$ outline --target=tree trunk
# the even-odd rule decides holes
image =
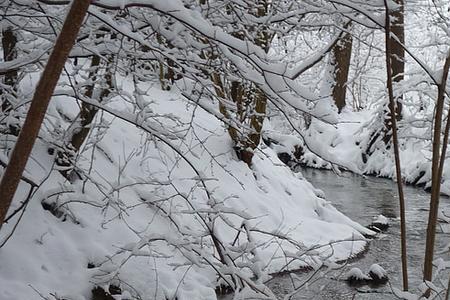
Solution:
[[[9,163],[4,172],[0,184],[0,229],[4,221],[31,152],[47,110],[48,105],[66,61],[73,46],[91,1],[89,0],[79,0],[73,1],[70,9],[46,66],[37,85],[26,119],[10,158]]]
[[[2,33],[2,37],[3,57],[4,61],[10,61],[16,59],[18,55],[17,50],[17,38],[11,26],[10,26],[3,29]],[[6,85],[10,86],[12,91],[16,90],[18,75],[18,70],[11,70],[5,74],[4,81]],[[7,110],[11,106],[5,96],[2,102],[2,107],[3,111]]]
[[[240,148],[236,149],[237,153],[241,160],[245,162],[249,166],[251,166],[254,153],[253,151],[258,147],[261,137],[261,133],[263,124],[266,114],[267,97],[263,91],[258,87],[253,84],[249,91],[241,91],[241,97],[245,97],[250,98],[251,101],[240,100],[241,104],[246,103],[250,106],[249,124],[252,131],[248,133],[248,135],[244,136],[241,142]],[[271,37],[267,30],[264,26],[255,33],[255,44],[263,49],[267,53],[269,50]],[[269,2],[266,0],[256,1],[256,12],[253,13],[258,17],[263,17],[267,15],[269,7]]]
[[[18,70],[11,70],[5,74],[3,82],[8,88],[4,89],[0,87],[0,92],[1,108],[4,114],[9,114],[12,108],[11,100],[17,97],[18,77]],[[3,58],[5,62],[13,60],[18,57],[17,46],[17,42],[18,42],[16,34],[14,31],[12,25],[4,28],[2,32],[2,36]],[[17,124],[10,124],[5,132],[18,136],[20,128]]]
[[[254,153],[254,149],[258,147],[261,137],[261,132],[266,113],[267,97],[264,92],[253,83],[233,81],[224,82],[218,72],[213,72],[212,77],[215,87],[216,94],[219,98],[231,100],[236,106],[236,118],[243,124],[248,126],[250,130],[240,130],[232,125],[228,125],[228,132],[234,143],[234,149],[238,158],[249,166],[251,166]],[[262,28],[248,28],[248,31],[254,34],[254,43],[268,53],[270,42],[271,37],[264,25]],[[269,4],[267,0],[258,0],[254,7],[250,8],[250,13],[258,17],[262,17],[268,14]],[[231,120],[231,115],[225,106],[219,103],[219,109],[224,117]],[[242,32],[235,32],[231,34],[240,39],[244,39]],[[225,87],[229,87],[230,93],[226,93]],[[231,8],[228,13],[232,12]]]
[[[408,291],[407,253],[406,244],[406,235],[405,204],[401,168],[399,149],[399,143],[397,133],[397,118],[391,118],[391,124],[393,148],[394,152],[397,182],[399,202],[400,211],[401,247],[402,275],[403,283],[403,290]],[[391,37],[391,29],[390,22],[391,16],[389,13],[389,7],[386,0],[384,0],[386,10],[385,35],[386,62],[387,84],[389,103],[389,110],[392,117],[396,112],[398,103],[396,100],[394,95],[393,70],[392,62],[394,61],[395,52],[393,52],[393,45]]]
[[[175,65],[174,61],[170,59],[164,59],[164,61],[160,61],[159,64],[159,78],[161,86],[161,89],[166,91],[170,91],[172,86],[176,79],[179,79],[179,76],[176,76],[174,69]],[[159,34],[157,34],[157,39],[159,44],[163,44],[167,46],[169,49],[173,48],[172,44],[169,42],[163,39],[163,37]]]
[[[402,118],[402,105],[403,95],[400,93],[396,93],[396,85],[400,83],[403,80],[404,76],[405,52],[403,46],[405,42],[404,25],[404,0],[393,0],[397,5],[396,9],[389,10],[390,24],[391,34],[386,38],[391,45],[391,53],[390,62],[394,93],[394,98],[396,103],[395,108],[395,117],[396,121],[400,121]],[[380,140],[383,140],[386,148],[389,149],[392,136],[392,126],[393,122],[392,117],[392,113],[387,106],[383,111],[384,112],[383,121],[384,125],[383,128],[375,130],[371,134],[370,139],[362,156],[363,163],[367,162],[368,157],[372,155],[373,151],[372,147]]]
[[[332,96],[340,114],[346,103],[346,94],[348,78],[351,57],[352,47],[352,36],[350,33],[346,33],[334,46],[331,53],[331,62],[333,66],[334,72],[334,83],[332,89]],[[350,23],[348,23],[343,27],[347,30],[350,26]]]
[[[390,10],[391,29],[391,33],[388,39],[391,45],[391,59],[392,78],[394,89],[395,90],[396,84],[400,83],[404,78],[405,52],[403,46],[405,42],[404,25],[404,0],[393,0],[398,6],[398,8],[394,10]],[[383,133],[383,140],[386,145],[390,142],[392,135],[392,114],[390,111],[386,111],[387,116],[384,121],[384,125],[385,129]],[[394,93],[396,104],[395,117],[397,121],[402,120],[402,105],[403,95],[398,93]]]
[[[71,145],[76,153],[79,151],[82,145],[85,141],[87,137],[90,130],[90,126],[98,110],[97,108],[91,105],[87,104],[83,102],[81,105],[80,117],[80,128],[76,130],[71,139]],[[108,62],[105,75],[106,87],[103,87],[99,97],[99,102],[102,102],[105,98],[109,96],[111,89],[113,85],[112,78],[112,74],[110,68],[110,62]],[[93,68],[90,74],[90,77],[94,83],[98,77],[95,74],[99,67],[100,63],[100,59],[98,56],[94,56],[92,60],[91,68]],[[88,87],[88,88],[85,94],[85,97],[92,98],[95,87],[95,83]]]
[[[434,254],[434,249],[439,202],[441,183],[448,142],[448,138],[450,127],[450,121],[448,117],[450,111],[448,111],[446,125],[444,132],[444,137],[441,151],[441,138],[444,107],[446,95],[446,86],[450,65],[450,51],[449,51],[446,58],[442,74],[442,77],[438,86],[438,95],[435,108],[435,112],[433,133],[432,156],[432,178],[430,206],[427,229],[426,245],[424,263],[424,272],[423,281],[432,281],[432,274]],[[424,296],[428,297],[430,293],[428,289]]]
[[[91,129],[91,125],[97,113],[98,109],[92,105],[82,102],[79,115],[74,123],[72,128],[69,130],[72,134],[70,141],[66,148],[58,152],[56,160],[57,165],[63,167],[60,172],[65,177],[70,180],[73,179],[73,171],[71,159],[76,153],[78,153],[85,141]],[[92,82],[87,88],[84,94],[85,97],[90,98],[94,97],[95,86],[98,79],[97,73],[100,71],[101,60],[99,56],[95,55],[92,58],[88,79]],[[111,65],[111,60],[107,64],[104,76],[106,86],[101,89],[98,101],[101,102],[110,94],[113,83],[112,73],[110,69]]]

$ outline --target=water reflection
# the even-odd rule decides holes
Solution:
[[[398,199],[397,195],[394,196],[391,190],[382,190],[382,191],[379,198],[380,198],[377,204],[381,214],[389,218],[396,218],[398,213]]]

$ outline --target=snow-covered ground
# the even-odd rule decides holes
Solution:
[[[42,140],[36,145],[28,165],[26,176],[41,184],[30,200],[23,215],[18,214],[2,227],[0,234],[0,300],[30,299],[90,299],[93,286],[119,286],[123,294],[116,299],[215,299],[215,289],[218,284],[232,283],[231,277],[240,279],[242,285],[264,290],[261,284],[271,273],[310,265],[316,267],[324,260],[342,260],[362,250],[366,244],[363,234],[372,234],[369,230],[347,218],[321,197],[322,193],[305,180],[300,173],[294,173],[280,161],[272,149],[262,144],[255,156],[252,169],[235,158],[230,140],[222,123],[201,109],[185,102],[177,92],[165,92],[147,86],[147,96],[140,98],[140,112],[118,102],[108,105],[116,116],[103,112],[101,126],[95,129],[77,164],[87,175],[71,184],[55,170],[51,171],[55,155]],[[62,109],[69,116],[77,111],[75,103],[63,97],[56,97],[49,110],[49,116],[56,116]],[[354,142],[351,130],[339,127],[341,142],[337,146],[341,154],[352,155],[346,148]],[[29,186],[22,182],[10,212],[18,208],[28,194]],[[137,126],[123,120],[133,120]],[[43,129],[42,135],[51,134]]]
[[[303,148],[304,154],[299,162],[310,167],[332,169],[332,163],[339,167],[361,174],[366,174],[396,179],[395,171],[394,156],[392,148],[387,150],[382,139],[373,145],[373,154],[367,157],[367,161],[363,162],[363,154],[370,139],[370,134],[373,129],[370,124],[375,113],[372,109],[356,112],[346,109],[339,117],[339,122],[333,126],[313,119],[310,128],[303,134],[308,145],[314,149],[320,147],[326,155],[317,155],[305,146],[304,140],[296,134],[289,133],[290,129],[285,129],[283,135],[270,128],[265,134],[278,141],[277,145],[270,146],[278,153],[286,152],[290,154],[295,152],[295,147],[299,145]],[[400,139],[400,156],[403,178],[405,182],[423,186],[428,189],[431,185],[431,134],[425,129],[411,129],[407,119],[402,121],[399,135]],[[447,163],[444,168],[444,172],[441,190],[443,194],[450,195],[450,167]],[[272,127],[280,128],[278,119]]]

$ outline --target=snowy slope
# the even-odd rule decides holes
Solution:
[[[376,112],[372,110],[366,110],[358,112],[352,112],[348,110],[344,110],[337,125],[329,125],[314,119],[309,129],[304,132],[307,143],[314,147],[321,147],[326,156],[319,156],[309,150],[305,145],[303,140],[296,134],[279,134],[270,128],[266,134],[279,141],[280,145],[270,146],[278,153],[287,152],[292,154],[295,145],[301,145],[305,153],[301,159],[301,163],[310,167],[331,169],[331,162],[344,168],[360,174],[366,174],[396,179],[393,150],[385,150],[385,143],[381,140],[373,145],[373,152],[364,163],[362,156],[370,139],[371,129],[368,125]],[[408,183],[421,185],[428,189],[431,185],[431,134],[423,129],[412,128],[408,125],[403,125],[409,121],[404,119],[400,124],[399,136],[400,140],[400,156],[403,180]],[[450,167],[447,163],[444,167],[444,173],[442,182],[441,193],[450,196]],[[280,124],[276,123],[273,127],[279,128]]]
[[[164,92],[147,86],[147,96],[141,99],[141,111],[137,112],[118,101],[108,105],[118,116],[104,113],[101,127],[96,130],[78,160],[79,168],[85,172],[83,179],[70,184],[56,171],[51,171],[54,157],[47,152],[48,145],[41,140],[35,148],[27,169],[27,176],[42,184],[34,194],[17,226],[19,214],[2,227],[0,241],[4,241],[11,231],[15,232],[0,249],[0,300],[53,298],[62,299],[91,299],[91,290],[96,284],[107,289],[109,285],[120,286],[123,294],[116,299],[203,299],[215,299],[215,289],[219,282],[223,284],[233,274],[239,278],[255,279],[257,289],[270,273],[310,265],[317,266],[325,259],[342,260],[362,250],[366,243],[361,233],[370,234],[368,230],[344,216],[325,200],[299,173],[295,174],[280,161],[273,150],[263,145],[256,153],[252,170],[236,159],[231,148],[232,144],[222,124],[208,113],[184,101],[177,92]],[[65,109],[70,116],[76,107],[70,100],[60,97],[54,99],[48,114],[57,115],[57,109]],[[10,212],[19,207],[30,188],[23,182]],[[143,131],[148,124],[158,131],[165,142]],[[210,235],[212,231],[223,247],[220,255]],[[54,208],[55,214],[43,209],[41,201]],[[123,121],[133,119],[139,126]],[[50,134],[43,129],[42,136]]]

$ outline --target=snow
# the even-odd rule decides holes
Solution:
[[[412,293],[405,291],[403,291],[397,288],[393,287],[392,289],[393,293],[397,298],[407,300],[417,300],[421,298],[421,297]]]
[[[365,174],[391,178],[395,179],[395,167],[392,151],[386,150],[382,140],[374,145],[375,150],[372,155],[367,157],[367,162],[364,163],[362,157],[368,142],[370,132],[368,125],[377,111],[368,109],[360,112],[353,112],[345,109],[339,116],[339,120],[335,126],[315,119],[314,118],[310,127],[300,138],[298,134],[277,133],[273,133],[269,127],[267,133],[277,141],[281,141],[281,146],[274,146],[273,149],[278,153],[285,151],[289,153],[293,151],[295,145],[301,145],[305,152],[299,162],[310,167],[332,169],[333,164],[358,174]],[[424,129],[420,128],[414,129],[417,133],[408,139],[410,127],[406,126],[400,132],[401,143],[400,150],[400,156],[403,180],[407,183],[412,183],[429,188],[431,184],[431,155],[430,140],[424,139]],[[450,195],[450,165],[445,164],[442,181],[441,194]],[[285,128],[284,121],[271,120],[271,128]],[[448,219],[441,214],[443,220]],[[406,115],[405,122],[409,120]]]
[[[89,299],[94,284],[107,288],[110,283],[118,284],[126,294],[141,295],[143,299],[160,299],[176,297],[180,299],[215,299],[215,289],[221,276],[228,274],[250,279],[254,273],[261,282],[248,283],[240,295],[251,292],[248,285],[260,284],[274,272],[308,266],[319,267],[323,260],[343,260],[361,251],[367,245],[363,234],[374,234],[336,210],[300,173],[294,173],[280,161],[273,150],[263,145],[255,152],[252,169],[235,158],[228,135],[221,122],[204,110],[189,105],[177,91],[165,92],[153,87],[140,88],[149,92],[141,97],[156,116],[161,116],[156,123],[143,118],[136,126],[129,123],[135,120],[126,105],[114,100],[105,109],[115,115],[104,113],[102,122],[107,130],[99,129],[96,144],[88,143],[78,161],[79,167],[89,173],[89,180],[70,184],[56,171],[50,171],[55,157],[47,152],[48,145],[39,140],[27,168],[27,174],[41,184],[39,190],[34,193],[18,226],[14,229],[17,216],[3,226],[0,241],[4,241],[13,229],[14,233],[0,250],[0,299],[5,300],[39,298],[38,292],[46,297],[52,294],[70,299]],[[57,115],[57,109],[73,110],[77,106],[62,95],[54,98],[48,115]],[[229,257],[227,263],[217,260],[217,252],[210,238],[210,229],[221,240]],[[22,183],[10,211],[16,209],[29,191],[27,184]],[[64,216],[59,218],[42,208],[41,201],[54,204]],[[228,261],[239,257],[235,267]],[[132,84],[125,79],[121,82],[125,87]]]
[[[359,281],[366,280],[370,280],[370,277],[364,274],[359,268],[355,267],[354,267],[347,272],[345,276],[346,280],[355,280]]]
[[[378,279],[386,278],[387,277],[387,273],[380,265],[376,264],[372,264],[369,269],[369,274],[371,274],[372,278],[374,274]]]
[[[184,33],[193,32],[209,40],[228,64],[233,65],[240,77],[229,74],[231,80],[250,80],[269,96],[269,114],[276,112],[289,117],[289,128],[275,116],[265,122],[263,135],[273,141],[269,147],[262,143],[255,151],[252,168],[237,160],[216,102],[197,98],[197,106],[186,100],[190,95],[183,91],[164,92],[147,84],[133,85],[129,78],[116,78],[127,101],[135,97],[134,107],[117,98],[105,104],[92,99],[82,100],[103,110],[96,120],[103,126],[94,130],[77,161],[83,179],[71,184],[54,169],[55,155],[47,153],[48,147],[62,146],[70,126],[56,117],[61,113],[74,119],[79,108],[70,97],[75,95],[62,84],[56,92],[40,137],[57,137],[54,145],[47,145],[44,138],[39,141],[27,166],[26,177],[39,184],[26,207],[23,217],[19,214],[3,226],[0,237],[0,297],[6,300],[44,298],[90,299],[91,288],[97,285],[107,289],[110,284],[121,286],[124,297],[148,299],[214,299],[218,284],[239,285],[235,299],[274,297],[263,284],[274,272],[288,271],[307,266],[317,269],[348,258],[363,250],[367,243],[363,235],[374,235],[372,231],[349,219],[332,205],[332,195],[327,199],[324,193],[307,182],[300,172],[295,173],[280,161],[278,154],[285,153],[294,157],[291,167],[298,163],[317,168],[345,169],[358,173],[395,178],[392,154],[382,143],[373,145],[373,153],[364,161],[363,155],[373,129],[380,127],[380,107],[371,110],[370,104],[385,101],[384,79],[378,67],[372,72],[365,72],[365,68],[374,67],[384,55],[375,54],[368,63],[351,67],[362,71],[358,104],[369,104],[368,109],[356,113],[347,108],[339,116],[333,108],[327,78],[316,68],[308,69],[324,57],[335,40],[312,33],[316,41],[305,47],[289,40],[296,59],[283,59],[249,42],[239,39],[202,16],[200,10],[192,9],[182,1],[138,0],[97,0],[89,9],[92,16],[132,41],[154,49],[146,36],[103,11],[102,7],[127,8],[133,6],[149,7],[162,15],[148,14],[148,24],[176,48],[199,50],[205,46],[195,36]],[[434,100],[433,92],[422,86],[440,81],[441,65],[427,66],[436,51],[409,54],[432,78],[412,74],[399,89],[417,88],[416,94],[405,96],[405,114],[400,126],[402,172],[406,182],[430,186],[430,126],[414,124],[431,121],[432,105],[417,113],[406,105],[419,99],[422,92]],[[345,0],[334,0],[314,9],[321,13],[341,15],[367,27],[382,27],[385,20],[379,9]],[[50,40],[38,49],[13,61],[0,63],[0,71],[45,60]],[[300,7],[281,15],[262,17],[246,16],[253,22],[295,21],[311,9]],[[355,27],[355,52],[371,52],[363,44],[377,51],[377,36],[371,41]],[[176,51],[162,51],[157,48],[145,58],[178,60]],[[30,187],[23,181],[10,211],[18,208],[27,195]],[[113,45],[96,45],[94,53],[132,51],[124,42],[123,49]],[[442,192],[450,196],[450,168],[447,164],[444,171]],[[181,52],[185,61],[196,63],[205,62],[194,54]],[[347,274],[349,278],[370,279],[355,267]],[[161,15],[177,20],[177,25],[164,28]],[[72,54],[92,54],[90,47],[73,48]],[[375,264],[368,271],[374,274],[387,274],[382,267]],[[186,80],[199,70],[185,64]],[[29,94],[35,81],[31,75],[24,79],[30,85],[25,89]],[[373,222],[388,225],[388,219],[380,214]],[[448,268],[448,261],[436,260],[439,270]],[[401,298],[415,299],[413,295],[394,290]],[[313,117],[308,127],[299,115]],[[450,218],[441,210],[438,218],[448,222]],[[199,80],[200,85],[211,86],[211,82]],[[323,28],[337,24],[323,21]],[[0,153],[2,161],[7,161],[6,155]],[[299,159],[294,152],[303,152]],[[227,122],[236,123],[232,116]],[[17,122],[14,117],[6,122]],[[363,85],[371,88],[362,91]]]
[[[389,219],[381,214],[373,218],[373,222],[372,223],[380,224],[385,225],[389,225]]]

